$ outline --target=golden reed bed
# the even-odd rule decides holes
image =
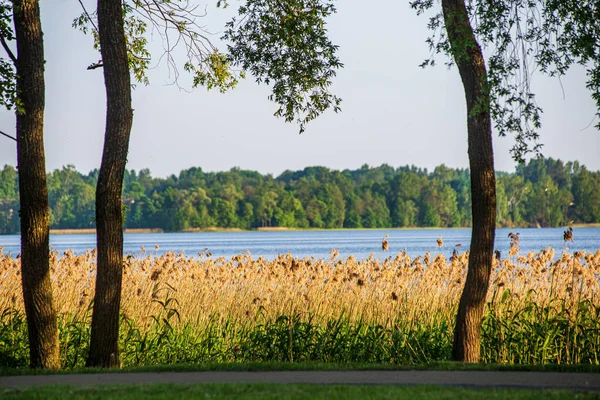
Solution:
[[[242,254],[229,258],[212,259],[203,254],[193,257],[170,253],[142,258],[125,257],[122,308],[126,316],[142,326],[149,324],[151,315],[156,315],[161,307],[158,301],[174,297],[182,323],[200,324],[210,318],[253,319],[259,309],[265,317],[275,317],[290,312],[336,318],[343,312],[346,318],[389,326],[397,319],[422,323],[442,318],[452,321],[466,274],[468,253],[461,253],[449,260],[440,253],[430,252],[413,260],[402,251],[382,261],[371,257],[365,260],[338,259],[337,250],[332,250],[330,259],[295,258],[290,254],[284,254],[271,261]],[[519,255],[516,245],[507,259],[495,260],[488,299],[498,304],[508,289],[511,294],[510,308],[518,309],[521,302],[530,301],[545,304],[558,299],[572,306],[583,300],[591,300],[595,305],[600,303],[598,278],[600,271],[600,249],[595,253],[576,252],[572,253],[547,249],[535,254]],[[59,313],[83,316],[88,310],[93,293],[96,264],[94,250],[81,255],[52,253],[51,263],[55,300]],[[0,309],[23,309],[21,293],[20,260],[0,252]]]

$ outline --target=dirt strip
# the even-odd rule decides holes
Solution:
[[[65,385],[78,386],[101,385],[141,385],[163,383],[192,384],[213,383],[261,383],[300,384],[355,384],[378,385],[437,385],[471,387],[497,387],[543,389],[551,388],[558,389],[570,389],[586,391],[600,391],[600,374],[582,373],[479,371],[293,371],[247,372],[214,371],[210,372],[107,373],[89,374],[12,376],[0,376],[0,387],[22,387],[46,385]]]

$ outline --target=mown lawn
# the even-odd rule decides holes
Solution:
[[[382,386],[332,385],[247,384],[206,384],[190,385],[159,384],[155,385],[143,385],[109,386],[76,388],[67,386],[35,387],[24,389],[0,389],[0,398],[7,400],[38,399],[42,400],[89,400],[96,399],[100,400],[113,399],[133,400],[150,399],[154,400],[169,399],[310,399],[399,399],[422,400],[461,400],[482,399],[486,400],[503,399],[525,400],[552,399],[599,399],[600,394],[559,390],[488,389],[475,389],[420,386]]]
[[[600,373],[600,365],[590,364],[572,364],[568,365],[546,364],[541,365],[517,364],[472,363],[450,362],[435,362],[429,363],[400,365],[381,363],[339,363],[305,362],[294,363],[286,362],[225,362],[223,363],[200,363],[178,364],[116,368],[111,369],[78,367],[73,369],[65,369],[56,371],[40,369],[18,368],[12,368],[0,367],[0,376],[33,375],[60,374],[111,373],[146,372],[191,372],[214,371],[327,371],[340,370],[344,371],[403,370],[471,371],[528,371],[578,373]]]

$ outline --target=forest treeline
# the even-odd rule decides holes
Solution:
[[[321,167],[309,167],[299,171],[286,171],[277,177],[234,168],[226,172],[205,172],[200,168],[191,168],[166,178],[154,178],[148,169],[126,171],[123,194],[127,228],[158,228],[168,231],[215,227],[250,229],[262,227],[323,228],[451,227],[471,226],[469,172],[465,169],[452,169],[442,165],[431,171],[411,166],[395,168],[385,164],[378,167],[363,166],[359,169],[339,171]],[[600,223],[600,172],[590,171],[577,162],[563,162],[559,160],[537,158],[518,166],[515,173],[497,173],[497,226],[565,226],[571,221],[578,223]],[[51,227],[57,229],[89,228],[94,226],[94,196],[98,173],[97,169],[84,176],[71,165],[48,174],[49,201],[51,210]],[[0,233],[15,233],[19,231],[18,211],[19,205],[17,172],[14,167],[6,165],[0,173]]]

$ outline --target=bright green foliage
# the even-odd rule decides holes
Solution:
[[[150,64],[150,52],[146,49],[147,39],[143,36],[147,28],[147,23],[139,17],[133,14],[135,10],[128,4],[124,4],[125,35],[127,43],[129,67],[136,81],[148,85],[149,81],[146,72]],[[91,33],[94,41],[94,49],[100,51],[100,45],[98,32],[96,24],[97,16],[95,12],[90,14],[85,10],[82,14],[73,20],[72,26],[78,29],[85,34]],[[89,65],[88,70],[102,65],[100,61],[98,63]]]
[[[53,173],[49,174],[47,179],[49,203],[52,204],[51,209],[51,226],[58,228],[89,228],[94,220],[94,209],[89,206],[94,203],[95,197],[95,182],[77,172],[71,164],[59,170],[55,170]]]
[[[14,368],[27,366],[29,363],[29,343],[27,339],[27,323],[24,313],[18,311],[13,309],[6,309],[1,311],[0,316],[0,366]]]
[[[397,168],[384,165],[378,167],[364,166],[357,170],[336,171],[321,167],[309,167],[299,171],[286,171],[276,178],[235,168],[226,172],[205,172],[198,168],[191,168],[165,179],[152,178],[149,170],[126,171],[123,192],[127,228],[159,228],[169,231],[215,227],[248,229],[276,226],[294,228],[365,228],[410,227],[463,227],[471,224],[469,178],[468,170],[437,166],[433,172],[409,166]],[[571,220],[577,223],[600,223],[600,172],[590,171],[576,163],[550,159],[532,159],[528,164],[518,165],[516,173],[497,173],[498,203],[497,223],[501,226],[567,226]],[[98,170],[82,175],[70,165],[47,175],[52,228],[91,228],[94,223],[94,191]],[[0,233],[18,233],[18,211],[17,173],[13,167],[6,166],[0,172]]]
[[[296,314],[283,314],[273,319],[263,317],[261,312],[242,320],[215,315],[201,326],[187,324],[182,327],[174,327],[178,321],[177,301],[158,288],[155,301],[161,305],[161,311],[151,316],[146,326],[137,326],[123,314],[121,320],[120,339],[123,367],[145,366],[190,363],[225,362],[311,362],[342,363],[374,363],[404,365],[432,363],[451,360],[453,319],[450,314],[437,317],[426,323],[407,322],[400,317],[385,326],[361,321],[349,322],[342,310],[338,318],[325,319],[316,315]],[[488,304],[482,321],[482,362],[500,364],[598,364],[600,352],[600,309],[590,301],[583,301],[570,313],[566,312],[567,300],[556,299],[549,304],[538,304],[531,301],[507,313],[505,308],[513,300],[508,289],[495,301]],[[0,314],[0,367],[23,367],[27,365],[28,354],[26,324],[23,315],[18,312],[6,310]],[[66,368],[75,368],[84,366],[90,332],[89,315],[62,315],[59,320],[62,365]]]
[[[524,364],[544,364],[548,363],[567,364],[581,364],[585,363],[596,364],[600,363],[600,337],[595,333],[600,315],[600,308],[589,299],[579,302],[574,311],[569,309],[570,305],[568,299],[555,299],[548,304],[540,304],[530,301],[521,309],[511,314],[498,310],[513,300],[510,290],[506,290],[498,303],[490,303],[482,324],[482,359],[491,360],[497,363]]]
[[[147,48],[147,40],[144,34],[146,33],[147,23],[135,14],[135,10],[130,6],[126,4],[123,8],[125,33],[128,51],[128,61],[129,67],[133,74],[136,81],[148,85],[149,81],[146,72],[150,64],[150,59],[151,55]],[[99,51],[99,39],[95,30],[94,34],[97,51]]]
[[[274,115],[284,118],[286,122],[296,121],[303,133],[306,124],[331,107],[338,112],[341,100],[328,91],[337,70],[343,66],[335,54],[338,47],[329,41],[324,19],[336,11],[332,3],[319,0],[297,0],[281,2],[274,0],[249,0],[239,8],[239,22],[235,19],[227,24],[224,39],[229,41],[229,54],[223,54],[209,39],[210,34],[196,21],[205,16],[196,13],[196,7],[189,4],[187,0],[129,0],[124,2],[125,24],[130,70],[137,82],[149,84],[147,73],[151,58],[146,37],[148,27],[159,33],[163,42],[163,53],[159,58],[167,63],[175,84],[179,85],[179,68],[192,75],[193,87],[202,86],[224,92],[236,86],[239,78],[244,78],[247,70],[260,82],[273,85],[273,92],[268,98],[280,105]],[[72,24],[85,33],[92,32],[96,50],[99,45],[94,13],[84,11]],[[177,61],[178,45],[184,49],[184,62]],[[242,71],[237,71],[232,67],[240,65]],[[217,2],[217,6],[228,6],[223,2]],[[93,68],[100,66],[99,62],[88,67]]]
[[[600,186],[600,176],[592,172],[588,171],[585,167],[581,167],[579,173],[573,177],[572,191],[574,204],[578,205],[575,211],[575,217],[579,219],[593,218],[595,216],[600,214],[600,192],[594,189]]]
[[[14,60],[10,59],[11,54],[7,54],[9,58],[0,57],[0,106],[4,107],[9,110],[13,108],[17,103],[16,73]],[[15,40],[12,24],[12,2],[7,0],[0,0],[0,39],[3,46],[8,46],[8,42]],[[6,55],[6,50],[3,51]]]
[[[515,160],[523,162],[524,155],[530,151],[538,152],[542,146],[538,143],[542,109],[538,106],[530,86],[531,75],[536,69],[551,76],[563,76],[573,64],[577,63],[586,67],[588,78],[587,85],[600,113],[600,4],[598,0],[570,1],[554,0],[543,2],[523,0],[477,1],[466,1],[475,34],[479,43],[488,49],[488,79],[491,101],[491,112],[495,127],[500,135],[514,134],[515,144],[511,151]],[[450,47],[446,36],[441,10],[430,18],[428,26],[434,33],[427,41],[433,56],[424,62],[423,66],[434,65],[433,55],[441,53],[450,56]],[[434,7],[433,0],[413,0],[411,5],[419,15]]]
[[[179,84],[179,67],[191,74],[193,79],[193,86],[204,86],[208,89],[218,88],[223,92],[237,85],[237,78],[230,67],[229,61],[208,39],[208,33],[196,21],[204,15],[196,14],[196,7],[191,5],[185,0],[161,0],[155,1],[131,0],[125,2],[123,7],[128,54],[129,67],[136,81],[148,85],[149,81],[147,73],[151,60],[151,55],[148,49],[147,31],[149,27],[160,34],[163,42],[163,53],[159,58],[167,63],[175,84]],[[94,48],[99,49],[99,41],[96,22],[96,14],[85,11],[72,24],[86,34],[91,32],[94,39]],[[177,60],[176,54],[178,45],[184,48],[185,61],[180,64]],[[102,65],[99,63],[90,65],[90,69]]]
[[[0,172],[0,200],[9,199],[13,199],[17,198],[18,194],[18,185],[17,180],[18,176],[17,171],[15,168],[8,165],[5,165],[3,169]]]
[[[10,110],[15,105],[16,99],[16,79],[14,65],[13,63],[2,58],[0,58],[0,105]]]
[[[246,0],[245,4],[239,8],[239,19],[235,19],[228,23],[224,38],[232,43],[228,47],[234,65],[240,65],[254,76],[258,83],[272,84],[273,91],[269,98],[280,105],[274,116],[283,117],[286,122],[297,121],[300,127],[300,134],[304,131],[306,124],[331,107],[338,112],[341,99],[328,92],[337,69],[343,67],[336,55],[337,47],[328,39],[325,19],[336,11],[332,1],[314,0]]]
[[[231,69],[230,62],[226,56],[215,50],[215,52],[208,54],[201,62],[209,67],[205,69],[197,68],[193,63],[189,62],[184,65],[184,69],[194,75],[193,84],[194,87],[201,86],[206,86],[208,90],[215,88],[218,88],[223,93],[236,86],[237,80],[233,74]],[[241,77],[245,77],[245,74],[241,72]]]
[[[17,170],[5,164],[4,169],[0,171],[0,234],[7,233],[18,232],[20,224],[18,211],[19,207],[19,196],[17,182]]]

